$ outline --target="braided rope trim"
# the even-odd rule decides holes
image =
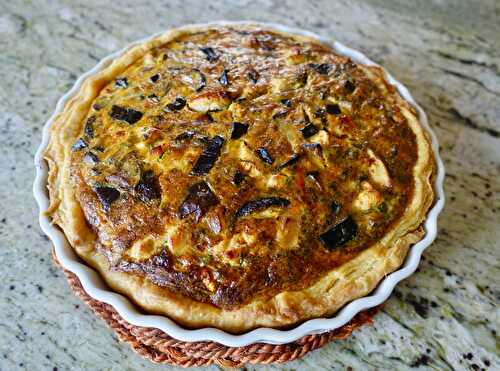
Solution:
[[[153,362],[161,364],[167,364],[184,367],[203,366],[214,364],[224,367],[236,368],[241,367],[248,363],[257,364],[285,363],[302,357],[309,352],[324,346],[333,340],[340,340],[349,337],[353,331],[365,324],[369,325],[373,324],[373,316],[379,311],[378,307],[359,313],[347,324],[342,327],[323,334],[305,336],[292,343],[277,345],[258,343],[240,347],[230,347],[214,342],[185,342],[174,339],[159,329],[136,326],[125,321],[112,306],[91,298],[84,290],[77,276],[69,271],[63,271],[74,294],[84,301],[96,315],[104,321],[116,334],[120,340],[129,344],[136,353]],[[54,262],[58,264],[54,254]]]

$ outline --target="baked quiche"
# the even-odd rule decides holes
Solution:
[[[89,265],[97,269],[111,288],[127,296],[145,312],[166,315],[189,329],[210,326],[236,333],[259,327],[286,327],[311,318],[333,315],[343,305],[372,291],[381,279],[401,265],[411,245],[423,238],[422,224],[435,195],[431,186],[435,163],[428,135],[417,119],[416,112],[385,79],[381,68],[357,64],[312,38],[279,32],[260,25],[202,26],[173,30],[130,49],[88,79],[52,124],[45,157],[49,165],[50,217],[65,233],[76,253]]]

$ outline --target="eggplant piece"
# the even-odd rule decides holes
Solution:
[[[90,116],[87,120],[85,125],[84,132],[87,137],[92,138],[94,137],[94,126],[93,126],[96,119],[96,117],[94,116]]]
[[[303,106],[302,109],[301,107],[303,117],[306,124],[310,124],[311,122],[309,115],[309,114],[304,108]]]
[[[280,102],[285,106],[289,108],[292,106],[292,101],[289,99],[282,99]]]
[[[304,138],[308,138],[314,135],[319,131],[317,127],[316,126],[312,124],[309,124],[304,127],[305,128],[300,129],[301,132]]]
[[[135,187],[135,191],[138,197],[144,202],[148,202],[157,199],[161,198],[161,187],[159,183],[157,178],[152,170],[146,170],[142,175],[139,182]]]
[[[191,72],[187,73],[186,74],[182,76],[182,81],[187,84],[190,88],[197,92],[201,91],[206,85],[207,81],[205,75],[197,69],[192,69]]]
[[[280,171],[284,168],[290,166],[291,166],[298,162],[298,161],[301,157],[301,155],[299,154],[293,154],[288,160],[281,164],[276,167],[275,172],[279,172]]]
[[[211,47],[203,47],[199,49],[205,54],[206,59],[210,62],[214,62],[218,60],[219,56],[215,49]]]
[[[211,141],[210,137],[201,134],[193,131],[187,131],[178,135],[173,139],[178,142],[188,141],[192,139],[194,139],[196,143],[207,146]]]
[[[90,151],[86,153],[83,159],[84,162],[88,164],[96,164],[100,161],[97,155]]]
[[[150,77],[150,81],[153,83],[155,83],[159,80],[160,76],[158,73],[156,74],[155,74]]]
[[[266,51],[271,51],[275,49],[275,48],[272,43],[274,40],[273,36],[267,35],[263,35],[261,36],[256,36],[254,40],[257,43],[258,47]]]
[[[221,85],[224,86],[228,86],[229,84],[228,70],[225,69],[220,76],[218,80]]]
[[[154,103],[158,103],[160,102],[160,98],[155,94],[150,94],[152,95],[148,95],[147,99],[151,102]]]
[[[320,235],[320,239],[325,245],[327,249],[331,251],[345,244],[351,240],[356,236],[358,228],[355,222],[351,216],[349,216],[339,223],[334,226],[324,233]]]
[[[122,107],[117,105],[113,105],[111,110],[108,115],[115,120],[127,122],[128,124],[132,125],[139,121],[142,118],[143,114],[142,112],[135,110],[131,108]]]
[[[88,144],[84,139],[80,138],[72,145],[71,150],[74,152],[81,150],[87,147],[88,145]]]
[[[196,132],[190,131],[186,131],[176,136],[174,140],[178,141],[182,141],[191,139],[194,137],[195,133]]]
[[[221,149],[225,141],[222,137],[217,135],[212,138],[205,149],[202,153],[198,158],[190,173],[191,175],[198,176],[207,175],[213,166],[220,155]]]
[[[330,208],[333,214],[337,214],[340,210],[341,209],[341,205],[336,201],[335,200],[331,202]]]
[[[128,80],[125,76],[124,78],[119,78],[115,80],[115,86],[118,88],[124,89],[128,87],[129,85]]]
[[[305,143],[301,145],[302,148],[307,149],[308,149],[316,151],[322,151],[322,147],[320,143]]]
[[[247,78],[255,84],[258,82],[259,76],[258,72],[253,69],[247,73]]]
[[[308,73],[305,71],[301,71],[303,72],[299,72],[299,73],[296,77],[296,82],[302,86],[306,85],[308,80]]]
[[[353,93],[356,87],[354,83],[351,81],[349,80],[348,79],[344,85],[344,87],[349,94]]]
[[[249,125],[247,124],[242,123],[238,122],[233,122],[232,124],[232,128],[231,139],[238,139],[240,138],[247,133]]]
[[[246,215],[272,207],[278,207],[285,208],[290,205],[290,201],[284,198],[278,197],[268,197],[266,198],[260,198],[255,200],[249,201],[242,205],[237,211],[235,215],[236,218],[244,217]]]
[[[238,186],[242,183],[245,177],[243,173],[242,174],[240,170],[237,170],[235,173],[232,181],[233,183],[234,184]]]
[[[341,114],[341,110],[338,104],[327,104],[326,107],[326,111],[328,114],[335,115]]]
[[[286,110],[282,110],[284,111],[279,111],[273,114],[272,118],[275,119],[286,116],[288,113],[288,111]]]
[[[201,72],[199,70],[195,69],[194,71],[198,73],[199,81],[198,79],[197,84],[196,91],[198,92],[202,90],[206,85],[206,79],[205,75]]]
[[[120,196],[120,192],[114,188],[106,186],[98,186],[94,188],[94,192],[95,192],[103,208],[106,212],[108,212],[112,203],[117,200]]]
[[[308,178],[321,188],[320,177],[320,175],[319,171],[313,170],[315,171],[310,171],[305,174],[307,178]]]
[[[310,177],[317,181],[318,179],[320,174],[319,171],[313,170],[315,171],[310,171],[305,174],[308,177]]]
[[[207,119],[207,121],[211,123],[215,121],[213,117],[212,116],[212,112],[209,111],[205,113],[205,115]]]
[[[314,116],[317,118],[321,118],[325,117],[325,113],[327,112],[326,109],[322,108],[317,109],[314,113]]]
[[[318,64],[316,63],[312,63],[308,65],[314,70],[320,74],[325,75],[326,75],[331,71],[332,67],[332,65],[327,63]]]
[[[177,111],[182,109],[186,104],[186,100],[182,97],[176,97],[174,101],[166,105],[165,109],[168,113],[169,112]]]
[[[265,147],[259,147],[255,152],[260,159],[264,162],[270,165],[274,163],[274,159],[273,158],[269,153]]]
[[[212,206],[218,205],[219,201],[206,182],[202,181],[193,185],[188,188],[188,192],[187,196],[179,208],[179,215],[182,220],[190,215],[194,215],[196,223]]]

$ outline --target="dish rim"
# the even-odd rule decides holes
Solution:
[[[63,95],[56,104],[56,109],[43,126],[42,141],[34,157],[36,172],[33,188],[33,193],[39,208],[39,221],[41,229],[52,241],[55,254],[62,267],[75,274],[79,279],[85,291],[93,298],[111,305],[125,321],[137,326],[158,328],[177,340],[189,342],[212,341],[231,347],[239,347],[255,343],[283,344],[292,342],[306,335],[318,334],[336,329],[346,324],[360,311],[380,305],[388,298],[398,283],[415,272],[419,264],[423,252],[437,237],[437,219],[444,206],[445,198],[443,187],[445,171],[439,152],[439,146],[436,135],[430,127],[425,112],[415,101],[407,89],[382,67],[386,80],[395,87],[403,98],[416,109],[420,123],[430,135],[432,148],[437,166],[437,170],[434,182],[435,200],[423,224],[426,233],[423,239],[411,247],[403,265],[380,281],[375,290],[368,295],[354,300],[342,307],[333,317],[310,319],[288,330],[261,327],[241,334],[232,334],[216,328],[186,329],[164,315],[142,314],[128,298],[108,288],[103,279],[95,270],[81,262],[60,228],[52,224],[49,216],[45,214],[49,204],[47,185],[48,166],[43,157],[49,138],[49,128],[55,118],[64,108],[67,102],[80,88],[85,79],[99,71],[127,51],[131,47],[145,42],[171,30],[181,30],[193,27],[256,25],[287,33],[312,37],[329,46],[338,54],[349,57],[357,63],[381,67],[363,54],[340,43],[306,30],[274,23],[251,21],[217,21],[207,23],[191,24],[180,27],[174,27],[131,43],[124,48],[103,58],[91,69],[79,77],[70,90]]]

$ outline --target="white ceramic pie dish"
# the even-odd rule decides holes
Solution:
[[[398,270],[386,276],[370,295],[354,300],[346,305],[331,318],[321,318],[309,320],[289,330],[280,330],[269,328],[259,328],[240,335],[231,334],[215,328],[189,329],[183,328],[165,316],[142,314],[128,298],[111,290],[97,272],[81,262],[61,230],[52,224],[50,219],[45,213],[49,203],[47,188],[48,167],[43,158],[43,153],[47,145],[49,135],[48,130],[55,116],[62,111],[66,103],[80,88],[85,79],[99,71],[132,46],[158,36],[158,34],[130,44],[124,49],[105,57],[92,69],[80,77],[73,86],[58,102],[55,111],[44,126],[42,142],[35,156],[36,176],[33,189],[35,198],[40,209],[39,220],[42,230],[46,233],[53,243],[56,256],[62,266],[76,275],[87,293],[92,297],[113,306],[124,319],[133,325],[157,328],[180,341],[213,341],[229,346],[242,346],[259,342],[278,344],[289,343],[307,335],[320,333],[338,328],[350,321],[360,311],[379,305],[389,297],[397,283],[411,275],[417,269],[423,250],[433,242],[437,234],[437,218],[444,205],[443,183],[444,179],[444,167],[438,151],[439,146],[435,135],[429,126],[425,113],[416,103],[406,88],[386,72],[386,80],[395,86],[403,98],[416,108],[420,122],[430,134],[437,165],[437,172],[434,184],[436,199],[433,207],[429,210],[424,225],[426,233],[423,239],[411,247],[404,263]],[[246,22],[215,22],[205,25],[235,25],[245,23],[259,24],[263,26],[285,32],[313,37],[331,46],[336,53],[349,57],[356,62],[371,65],[377,65],[361,53],[347,47],[336,41],[329,40],[310,32],[275,24],[244,21]],[[186,28],[194,26],[189,24]]]

